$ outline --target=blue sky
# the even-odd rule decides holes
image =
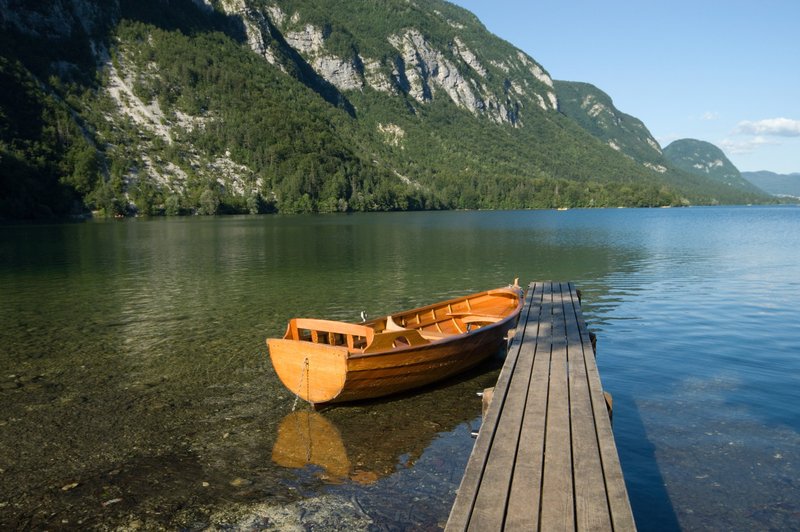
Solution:
[[[474,13],[491,32],[517,46],[541,64],[556,79],[589,82],[610,95],[618,109],[642,120],[663,147],[680,138],[694,138],[717,144],[741,171],[769,170],[780,173],[800,172],[800,0],[593,0],[544,1],[540,0],[457,0],[453,2]]]

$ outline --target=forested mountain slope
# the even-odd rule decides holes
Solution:
[[[488,32],[471,13],[444,1],[294,0],[55,0],[45,7],[34,1],[0,0],[0,79],[0,216],[12,218],[63,215],[93,209],[110,215],[242,212],[289,212],[411,209],[647,205],[753,201],[759,197],[661,165],[657,143],[645,154],[597,134],[575,112],[575,96],[529,56]]]
[[[757,193],[763,192],[744,178],[738,170],[717,146],[707,142],[694,139],[680,139],[669,144],[664,150],[664,154],[668,161],[675,167],[694,174],[706,177],[736,190],[742,190]]]

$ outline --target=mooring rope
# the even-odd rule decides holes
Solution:
[[[306,379],[307,397],[309,397],[309,392],[310,388],[308,372],[309,364],[308,356],[303,361],[303,367],[301,371],[300,379],[296,388],[298,391],[302,385],[303,376],[306,375]],[[295,393],[295,399],[293,403],[291,411],[294,412],[296,409],[297,404],[300,397],[298,393]]]

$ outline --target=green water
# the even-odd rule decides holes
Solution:
[[[2,357],[0,368],[4,409],[2,422],[3,522],[12,526],[141,522],[179,526],[208,523],[218,511],[247,512],[246,504],[265,501],[277,505],[323,491],[324,484],[311,472],[299,482],[296,471],[273,465],[270,456],[278,424],[295,403],[277,379],[268,360],[264,338],[282,334],[287,319],[300,315],[357,321],[361,309],[373,315],[507,283],[526,273],[513,270],[494,249],[493,235],[480,236],[447,213],[419,217],[399,215],[307,217],[271,217],[104,222],[45,226],[2,227]],[[367,413],[401,433],[424,421],[428,407],[416,400],[369,407]],[[471,398],[453,420],[440,421],[442,431],[472,420],[481,411],[475,386],[447,391],[448,398]],[[408,450],[399,444],[395,459],[433,438],[436,430],[423,437],[407,432]],[[238,478],[246,480],[245,486],[231,486]]]
[[[600,336],[600,371],[605,386],[615,394],[615,434],[639,529],[784,527],[798,515],[797,455],[800,424],[796,407],[799,367],[792,338],[798,337],[800,208],[503,212],[465,212],[99,221],[79,224],[0,226],[0,525],[4,528],[243,528],[436,529],[445,523],[480,420],[480,400],[475,394],[498,378],[497,360],[446,385],[401,398],[330,409],[320,413],[337,438],[326,451],[319,442],[294,444],[311,464],[298,467],[275,463],[280,428],[296,403],[271,370],[264,338],[281,335],[289,317],[302,316],[356,321],[362,310],[373,316],[505,284],[515,280],[572,280],[584,291],[585,314]],[[752,490],[724,479],[756,460],[766,465],[751,475]],[[311,457],[343,449],[348,459],[343,472]],[[752,503],[738,514],[723,506],[730,499]],[[681,420],[674,415],[675,398],[681,400]],[[753,370],[754,350],[765,360]],[[742,337],[742,319],[754,335]],[[676,320],[684,334],[674,336]]]

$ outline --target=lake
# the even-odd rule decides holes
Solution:
[[[500,359],[445,384],[401,397],[312,412],[282,387],[269,362],[265,337],[281,335],[289,318],[300,316],[356,321],[363,310],[371,317],[521,280],[572,280],[583,293],[584,316],[598,338],[598,363],[604,387],[614,396],[614,433],[639,530],[706,529],[798,529],[800,509],[800,207],[713,207],[680,209],[401,213],[96,221],[71,225],[0,225],[0,528],[226,528],[388,530],[435,530],[444,525],[480,423],[480,391],[497,380]]]

